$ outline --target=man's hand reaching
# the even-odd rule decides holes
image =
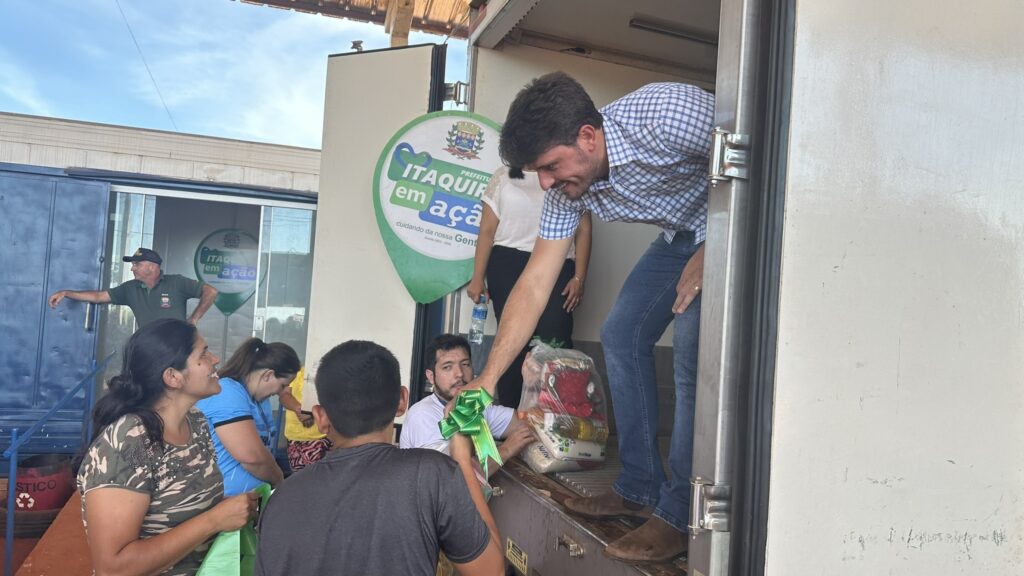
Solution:
[[[509,426],[509,431],[503,442],[499,447],[499,454],[504,462],[520,453],[525,447],[537,440],[533,428],[527,421],[514,418],[512,422]]]

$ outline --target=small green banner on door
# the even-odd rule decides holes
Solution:
[[[255,292],[257,285],[257,274],[259,253],[258,242],[251,234],[237,229],[222,229],[212,233],[201,241],[195,253],[194,264],[198,279],[216,288],[219,292],[214,304],[225,316],[229,316],[239,309]]]

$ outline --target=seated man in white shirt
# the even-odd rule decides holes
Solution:
[[[426,358],[433,360],[433,364],[425,369],[425,378],[433,385],[433,394],[422,399],[410,408],[407,412],[400,437],[400,448],[427,448],[449,453],[448,442],[442,437],[438,423],[443,419],[446,406],[474,376],[468,341],[464,337],[448,334],[442,334],[431,341],[427,348]],[[498,445],[498,451],[503,461],[516,455],[525,447],[536,440],[531,427],[516,417],[514,408],[492,404],[484,410],[484,415],[493,436],[504,441]],[[488,468],[491,473],[499,467],[493,462]]]

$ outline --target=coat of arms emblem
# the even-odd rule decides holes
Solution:
[[[446,142],[448,147],[444,149],[448,152],[461,159],[478,159],[478,153],[482,150],[484,142],[482,127],[472,122],[466,121],[460,121],[453,124],[447,135]]]

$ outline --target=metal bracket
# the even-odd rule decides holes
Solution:
[[[585,552],[584,548],[573,539],[564,534],[557,538],[555,548],[557,550],[561,548],[567,548],[570,558],[582,558]]]
[[[457,82],[445,84],[445,94],[444,101],[451,101],[461,105],[468,105],[469,84],[458,80]]]
[[[712,133],[712,145],[709,172],[709,178],[713,186],[734,178],[743,179],[749,179],[749,153],[750,137],[745,134],[733,134],[717,126]]]
[[[729,518],[731,510],[731,488],[727,485],[717,485],[703,478],[696,477],[691,480],[691,495],[689,532],[691,536],[708,531],[729,532]]]

